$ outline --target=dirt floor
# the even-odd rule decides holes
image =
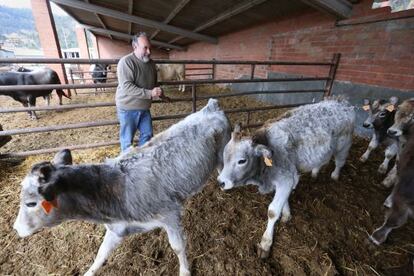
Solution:
[[[332,163],[324,168],[317,179],[311,179],[309,174],[302,175],[299,185],[290,198],[292,218],[289,222],[277,224],[270,258],[261,261],[256,254],[256,247],[265,229],[267,218],[267,207],[273,197],[258,194],[255,187],[242,187],[226,192],[219,190],[213,174],[202,192],[186,202],[183,221],[187,236],[187,252],[193,275],[410,275],[408,271],[414,269],[408,265],[414,254],[414,222],[410,221],[400,229],[393,231],[384,245],[377,247],[369,243],[367,239],[369,233],[382,224],[384,216],[383,202],[391,190],[380,185],[383,176],[376,172],[384,156],[380,150],[375,151],[369,161],[364,164],[358,160],[366,148],[369,141],[356,137],[348,161],[338,182],[333,182],[329,176],[334,167]],[[104,226],[83,222],[68,222],[21,240],[11,228],[19,207],[19,184],[31,166],[37,162],[51,159],[53,155],[42,155],[20,160],[0,161],[0,275],[82,275],[92,263],[104,235]],[[165,233],[159,229],[145,234],[131,236],[115,251],[99,275],[178,275],[178,260],[170,247]],[[0,149],[0,153],[105,141],[118,139],[118,127],[112,126],[70,131],[61,131],[44,134],[22,135],[14,137],[12,141]],[[57,112],[38,112],[39,121],[30,121],[25,113],[1,114],[0,123],[6,129],[59,125],[84,121],[116,119],[115,108],[110,107]],[[75,163],[101,162],[107,157],[115,157],[120,150],[117,146],[73,152]],[[189,112],[192,106],[187,103],[173,104],[158,104],[153,106],[153,116]],[[113,93],[96,96],[74,95],[70,103],[101,102],[113,102]],[[227,109],[261,104],[247,98],[237,99],[221,99],[219,103]],[[252,114],[252,122],[262,121],[277,115],[276,110]],[[16,101],[0,96],[1,107],[20,106]],[[175,121],[154,122],[155,131],[159,132]],[[246,114],[229,116],[232,122],[246,120]],[[220,89],[206,89],[204,93],[217,93]],[[40,98],[39,105],[45,104]],[[57,96],[52,101],[57,102]]]

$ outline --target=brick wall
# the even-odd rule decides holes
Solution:
[[[107,58],[119,58],[123,56],[132,52],[132,47],[129,42],[116,40],[112,40],[106,37],[100,36],[96,36],[97,43],[99,50],[100,58],[104,59]],[[159,50],[153,47],[151,57],[154,59],[168,59],[168,53],[164,51]]]
[[[49,1],[39,0],[31,0],[32,12],[35,20],[36,28],[38,32],[44,56],[50,58],[62,58],[60,50],[60,45],[57,36],[55,25],[51,11],[50,5]],[[57,72],[62,83],[65,83],[66,77],[63,65],[55,64],[48,64],[45,65],[53,69]]]
[[[414,17],[410,18],[359,25],[335,27],[335,18],[309,8],[308,10],[287,16],[274,21],[220,37],[217,46],[201,42],[190,45],[186,52],[174,51],[170,53],[170,59],[196,59],[245,60],[318,61],[330,61],[334,52],[338,52],[342,54],[340,65],[338,69],[336,79],[342,81],[406,90],[414,90]],[[302,66],[258,66],[255,71],[257,77],[265,77],[269,71],[310,75],[318,75],[327,74],[327,68],[310,68]],[[371,10],[372,1],[364,0],[354,6],[351,20],[366,19],[373,17],[389,18],[399,14],[391,14],[389,8]],[[232,78],[250,74],[250,66],[217,66],[217,74],[218,78]],[[401,14],[414,15],[414,10]]]

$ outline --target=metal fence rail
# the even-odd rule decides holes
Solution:
[[[90,122],[86,123],[74,124],[62,126],[32,128],[27,131],[19,129],[14,130],[2,131],[0,132],[0,136],[23,134],[54,131],[69,129],[75,129],[91,127],[96,127],[114,125],[118,125],[119,121],[112,121]],[[120,144],[119,141],[110,141],[101,143],[89,144],[73,145],[69,146],[36,150],[21,152],[0,154],[0,159],[16,157],[24,157],[32,155],[51,153],[66,149],[74,150],[79,149],[86,149]],[[224,110],[225,114],[263,111],[282,108],[290,108],[299,106],[299,104],[293,104],[289,105],[277,105],[264,107],[248,108],[244,108]],[[184,113],[182,114],[159,116],[152,117],[153,121],[158,121],[172,119],[177,119],[184,118],[192,113]],[[247,124],[242,125],[242,127],[247,128],[257,127],[262,124]]]
[[[187,74],[196,76],[205,75],[212,76],[212,79],[189,79],[181,81],[166,81],[158,83],[167,86],[186,85],[191,86],[191,97],[176,97],[171,99],[171,103],[178,102],[192,102],[192,112],[196,112],[197,101],[207,99],[213,97],[219,98],[263,94],[298,93],[323,93],[324,97],[330,95],[336,72],[340,58],[340,54],[334,54],[331,62],[296,62],[274,61],[247,61],[191,60],[155,60],[156,63],[195,64],[201,66],[185,68],[196,73]],[[295,82],[302,82],[305,81],[325,81],[324,88],[318,89],[254,91],[237,92],[204,96],[197,96],[197,86],[205,85],[234,83]],[[317,66],[329,66],[329,74],[325,77],[309,77],[275,78],[264,79],[254,78],[256,65],[268,65]],[[85,128],[105,126],[118,125],[118,121],[114,120],[98,121],[78,123],[65,125],[20,129],[13,129],[0,131],[0,136],[15,135]],[[18,63],[27,64],[31,63],[46,64],[90,64],[94,63],[109,64],[116,64],[119,59],[52,59],[34,58],[24,59],[14,58],[12,59],[0,59],[0,63]],[[93,84],[86,84],[38,85],[0,86],[0,91],[10,91],[58,89],[114,88],[118,85],[115,83]],[[83,108],[91,108],[115,106],[115,103],[95,103],[93,104],[78,104],[59,106],[16,108],[0,109],[0,113],[8,113],[47,110],[65,110]],[[112,145],[118,144],[117,140],[93,144],[79,145],[74,145],[56,148],[50,148],[21,152],[0,154],[0,158],[18,157],[55,152],[63,148],[76,149],[82,149]],[[250,65],[250,75],[248,79],[216,79],[217,65]],[[255,127],[260,124],[249,124],[250,113],[260,111],[281,108],[295,107],[299,105],[275,105],[271,106],[225,110],[226,113],[247,113],[248,117],[245,127]],[[184,114],[172,114],[154,117],[153,121],[172,119],[176,119],[183,118],[191,113]],[[209,69],[210,73],[202,74],[196,71]],[[205,65],[211,65],[211,67],[205,67]],[[155,101],[156,104],[162,101]]]

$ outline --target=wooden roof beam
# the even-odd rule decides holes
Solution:
[[[190,0],[181,0],[181,1],[173,10],[167,17],[163,22],[163,23],[167,24],[179,13]],[[152,40],[160,31],[158,28],[150,37]]]
[[[303,0],[301,1],[323,12],[328,14],[333,15],[339,19],[345,19],[350,17],[352,12],[352,4],[350,1],[346,0]]]
[[[227,10],[220,14],[194,29],[193,31],[196,32],[203,30],[216,24],[229,18],[239,14],[255,6],[265,2],[266,0],[247,0]],[[178,36],[167,43],[173,43],[185,37],[183,36]]]
[[[133,0],[129,0],[128,3],[128,14],[131,15],[132,15],[133,11]],[[132,22],[129,22],[128,31],[129,34],[132,35]]]
[[[101,17],[96,13],[94,13],[95,16],[98,20],[101,25],[104,29],[107,29],[106,25],[103,21]],[[110,35],[108,35],[111,40],[113,40],[113,37]],[[89,0],[85,0],[86,3],[90,3]]]
[[[90,31],[104,34],[108,34],[116,36],[130,40],[132,39],[133,35],[128,34],[107,29],[97,27],[89,25],[82,24],[82,26]],[[186,50],[186,48],[181,46],[170,44],[168,43],[155,40],[150,40],[151,44],[155,46],[159,46],[165,48],[180,50]]]
[[[59,5],[67,6],[71,8],[79,9],[88,11],[94,13],[111,17],[141,25],[167,32],[176,34],[185,37],[214,44],[218,44],[218,39],[214,37],[201,34],[181,28],[173,26],[160,22],[140,17],[100,6],[86,3],[81,1],[71,0],[49,0]]]

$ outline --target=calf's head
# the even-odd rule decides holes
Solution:
[[[390,97],[389,101],[377,99],[372,102],[372,103],[367,99],[364,100],[364,104],[363,109],[368,112],[368,118],[363,122],[363,127],[368,128],[372,128],[379,129],[382,127],[390,126],[393,122],[396,108],[398,103],[398,97]]]
[[[395,115],[394,124],[388,129],[387,133],[392,136],[398,137],[404,134],[410,127],[414,122],[414,98],[410,98],[412,99],[405,100],[401,105],[400,104]]]
[[[34,165],[21,183],[20,206],[18,214],[13,226],[20,237],[26,237],[36,232],[45,227],[50,227],[59,224],[61,220],[59,215],[57,195],[62,187],[57,171],[59,166],[72,164],[72,158],[69,150],[65,150],[58,153],[55,157],[52,162],[42,162]]]
[[[262,163],[265,157],[268,163],[272,158],[272,151],[266,146],[255,142],[255,140],[249,137],[242,137],[240,130],[240,126],[236,125],[232,135],[231,139],[225,147],[223,155],[224,166],[218,178],[219,185],[223,190],[227,190],[237,186],[249,184],[248,181],[255,177],[262,167],[261,161]]]

